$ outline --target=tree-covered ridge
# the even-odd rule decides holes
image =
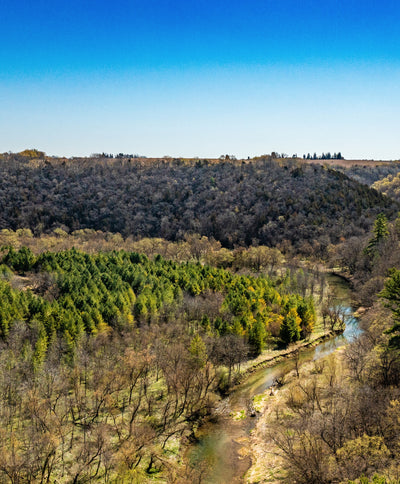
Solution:
[[[262,350],[268,337],[280,338],[284,344],[298,340],[312,333],[315,319],[313,300],[290,292],[290,279],[288,275],[275,281],[265,276],[256,277],[233,274],[227,271],[196,263],[179,264],[157,256],[153,261],[143,255],[122,251],[90,255],[74,249],[57,253],[47,252],[36,256],[28,249],[24,247],[17,251],[10,247],[5,250],[2,260],[4,277],[11,278],[13,270],[20,274],[27,274],[37,293],[13,290],[6,281],[1,281],[0,331],[3,337],[7,336],[10,327],[15,320],[35,321],[40,327],[44,346],[55,334],[63,336],[70,346],[76,343],[85,333],[92,334],[113,329],[121,331],[129,327],[168,321],[174,318],[177,312],[184,312],[187,322],[201,332],[215,337],[231,334],[245,338],[257,354]],[[203,303],[201,309],[194,312],[192,308],[197,297]]]
[[[145,161],[133,159],[92,159],[31,161],[10,156],[0,161],[0,172],[3,182],[0,187],[0,228],[30,228],[37,234],[62,226],[69,231],[87,228],[143,237],[162,237],[168,240],[180,240],[188,232],[215,238],[226,247],[249,245],[256,239],[261,244],[271,246],[291,244],[305,253],[312,251],[324,253],[329,244],[350,236],[363,234],[371,225],[377,213],[384,212],[389,218],[398,210],[393,201],[333,170],[317,165],[308,165],[300,161],[263,158],[246,163],[228,160],[219,162],[172,160]]]
[[[400,200],[400,171],[398,171],[394,174],[391,174],[384,178],[377,181],[372,185],[375,189],[392,198],[398,201]]]
[[[360,183],[371,186],[379,191],[382,191],[374,184],[387,177],[397,174],[400,170],[400,161],[394,161],[392,162],[377,162],[370,165],[367,161],[365,165],[359,164],[350,167],[338,166],[333,166],[333,168],[345,174],[350,178]]]

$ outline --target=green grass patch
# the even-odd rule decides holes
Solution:
[[[231,412],[229,415],[233,420],[238,421],[245,419],[247,417],[246,413],[244,409],[241,410],[236,412]]]

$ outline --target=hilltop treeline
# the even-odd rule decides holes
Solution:
[[[393,201],[337,172],[318,165],[309,166],[297,161],[265,158],[250,163],[227,161],[212,163],[206,161],[160,160],[151,162],[129,159],[30,160],[11,156],[0,161],[0,174],[3,182],[0,188],[0,228],[31,228],[36,235],[62,226],[67,232],[87,228],[143,237],[162,237],[169,240],[178,240],[190,232],[213,237],[227,247],[257,243],[272,246],[293,246],[301,252],[323,254],[329,244],[350,236],[363,234],[371,225],[376,215],[382,211],[390,218],[398,208]]]
[[[306,154],[308,155],[303,154],[303,159],[311,160],[309,159],[318,160],[328,160],[335,159],[340,160],[344,159],[341,153],[341,152],[336,153],[335,151],[332,155],[330,152],[324,153],[323,153],[319,156],[315,151],[313,155],[309,153]]]

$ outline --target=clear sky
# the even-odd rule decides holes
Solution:
[[[226,153],[244,157],[277,151],[292,154],[341,151],[346,158],[400,159],[400,2],[396,0],[155,0],[0,0],[0,152],[36,148],[53,155],[88,155],[93,152],[134,153],[150,156],[184,156],[217,157]]]

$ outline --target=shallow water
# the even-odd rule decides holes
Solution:
[[[249,467],[251,462],[249,457],[239,457],[238,450],[243,446],[239,441],[248,437],[250,432],[255,426],[258,417],[248,417],[236,422],[229,417],[229,413],[247,410],[248,405],[254,396],[260,394],[273,385],[276,379],[282,377],[294,369],[295,363],[293,359],[287,359],[271,367],[258,370],[252,374],[226,399],[221,404],[221,415],[216,423],[209,423],[202,428],[198,443],[192,448],[191,459],[194,466],[204,465],[209,469],[208,476],[203,482],[215,484],[230,484],[242,482],[242,477]],[[329,276],[329,285],[335,287],[338,303],[342,304],[347,314],[345,331],[340,335],[321,343],[317,347],[300,351],[300,363],[315,361],[328,355],[337,348],[350,342],[361,333],[357,320],[352,315],[351,302],[347,282],[336,276]]]

